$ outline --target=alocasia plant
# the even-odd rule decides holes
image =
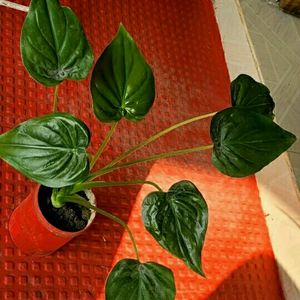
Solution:
[[[267,87],[244,74],[237,77],[231,84],[232,107],[220,111],[190,118],[163,130],[130,149],[99,170],[92,170],[117,127],[119,120],[125,118],[130,121],[138,121],[144,118],[152,106],[155,96],[154,76],[150,67],[139,50],[136,44],[122,24],[117,34],[99,58],[93,70],[90,85],[95,115],[100,121],[112,123],[110,130],[97,151],[90,161],[86,150],[90,142],[90,132],[84,123],[68,113],[56,113],[58,88],[54,94],[54,113],[31,119],[0,136],[0,157],[27,177],[53,189],[51,200],[54,207],[59,208],[70,202],[89,208],[117,222],[127,230],[132,242],[137,259],[122,259],[113,269],[107,280],[106,287],[106,299],[169,300],[175,298],[176,290],[172,271],[165,267],[154,262],[140,262],[137,246],[131,232],[126,223],[110,213],[94,206],[81,197],[78,193],[88,188],[142,184],[149,184],[157,189],[144,199],[142,208],[144,226],[162,247],[183,261],[190,269],[203,276],[204,272],[201,261],[201,255],[208,223],[208,207],[201,193],[193,183],[187,180],[174,183],[166,193],[154,182],[139,180],[120,182],[108,182],[94,180],[117,169],[152,160],[206,150],[212,148],[212,163],[218,170],[227,175],[237,177],[247,176],[260,170],[285,151],[295,142],[296,137],[279,126],[273,121],[274,103]],[[21,38],[21,49],[23,62],[31,76],[39,82],[47,86],[56,86],[66,79],[83,79],[87,77],[93,62],[92,51],[77,18],[70,8],[60,6],[58,0],[32,0],[23,28]],[[131,154],[175,129],[213,116],[210,131],[213,144],[155,154],[151,156],[122,163]]]

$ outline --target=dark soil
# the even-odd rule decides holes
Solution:
[[[53,207],[51,201],[51,197],[52,189],[41,185],[39,192],[39,206],[42,213],[48,222],[57,228],[64,231],[73,232],[79,231],[83,229],[87,224],[91,214],[90,210],[86,208],[76,204],[72,203],[67,203],[61,208],[57,208]],[[79,192],[78,194],[87,200],[88,200],[84,192]]]

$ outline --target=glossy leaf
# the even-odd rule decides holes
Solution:
[[[93,99],[93,105],[95,114],[100,121],[107,122],[119,121],[123,116],[129,120],[136,121],[143,119],[148,112],[152,105],[155,97],[154,77],[151,69],[143,57],[132,38],[122,24],[116,36],[103,53],[98,60],[92,73],[91,86],[91,91]]]
[[[184,261],[186,265],[199,274],[204,276],[201,263],[201,253],[207,228],[208,218],[208,209],[205,200],[194,184],[189,181],[180,181],[172,186],[168,192],[155,192],[151,193],[144,199],[142,207],[143,222],[146,228],[163,248]]]
[[[232,105],[240,108],[244,108],[248,110],[262,114],[271,118],[273,118],[273,111],[275,104],[270,94],[269,90],[266,86],[261,83],[257,82],[251,77],[245,74],[240,74],[236,79],[232,81],[231,86],[231,93]]]
[[[89,169],[89,162],[85,147],[89,146],[90,136],[89,131],[85,124],[71,115],[66,113],[56,113],[36,118],[31,119],[23,123],[0,136],[0,157],[24,175],[37,182],[49,187],[61,187],[73,184],[83,179],[88,175]]]
[[[295,141],[296,137],[276,124],[271,119],[260,114],[237,108],[229,108],[220,112],[213,117],[211,124],[211,135],[214,145],[212,159],[213,164],[218,170],[227,175],[234,177],[242,177],[250,175],[260,170],[276,158],[283,152],[287,150]]]
[[[139,300],[171,300],[175,299],[176,288],[175,287],[173,274],[171,270],[163,266],[153,262],[141,263],[139,261],[131,259],[125,259],[118,262],[118,264],[114,267],[109,276],[106,283],[106,300],[122,300],[126,299]]]
[[[27,70],[34,79],[47,86],[51,86],[56,85],[66,79],[80,80],[86,78],[89,72],[93,62],[93,52],[88,42],[78,19],[74,13],[69,7],[61,7],[58,0],[32,0],[22,29],[21,40],[21,52],[23,62]]]

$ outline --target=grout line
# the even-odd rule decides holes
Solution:
[[[300,154],[300,151],[292,150],[287,150],[287,152],[288,152],[296,154]]]

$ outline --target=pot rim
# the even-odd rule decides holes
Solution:
[[[49,230],[49,231],[58,236],[63,237],[73,237],[79,235],[85,231],[87,229],[88,229],[94,220],[96,215],[95,211],[91,210],[91,214],[87,224],[82,230],[73,232],[65,231],[58,228],[51,224],[44,216],[41,210],[40,209],[38,201],[38,196],[41,185],[42,184],[38,184],[34,189],[33,194],[34,192],[33,199],[33,204],[37,217],[43,226]],[[96,205],[96,200],[94,194],[91,190],[85,190],[86,196],[88,197],[89,201],[92,205]]]

